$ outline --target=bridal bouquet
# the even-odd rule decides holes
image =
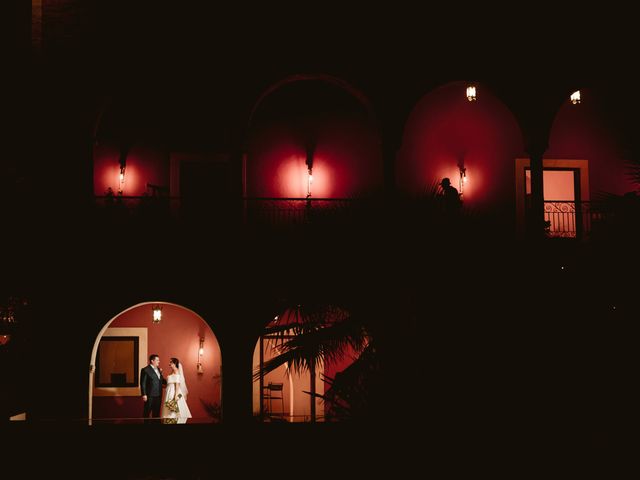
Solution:
[[[176,398],[169,400],[166,401],[165,404],[167,408],[170,412],[179,413],[179,408],[177,400],[178,399],[182,398],[182,394],[178,394],[177,399]]]

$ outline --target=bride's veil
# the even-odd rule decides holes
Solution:
[[[183,371],[183,366],[181,362],[178,367],[179,368],[180,380],[180,384],[182,392],[185,398],[188,394],[188,390],[185,377]]]

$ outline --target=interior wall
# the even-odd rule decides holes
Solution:
[[[413,196],[423,195],[434,184],[440,182],[442,178],[449,177],[452,185],[459,190],[460,164],[466,168],[467,182],[464,187],[464,205],[477,208],[500,207],[506,204],[513,205],[514,191],[515,158],[524,154],[522,135],[516,119],[505,105],[488,90],[481,85],[477,85],[477,100],[471,103],[466,96],[466,82],[453,82],[428,93],[418,101],[406,122],[401,149],[398,153],[396,165],[396,184],[401,191]]]
[[[312,196],[322,198],[345,198],[368,195],[381,190],[383,185],[383,169],[379,135],[371,117],[362,112],[362,107],[344,91],[318,82],[298,82],[281,89],[264,100],[257,112],[249,133],[247,148],[247,168],[246,179],[247,195],[251,197],[287,197],[304,198],[307,194],[307,146],[310,139],[313,143],[313,173]]]
[[[177,357],[183,365],[185,377],[189,391],[188,404],[194,418],[206,418],[211,417],[206,405],[220,404],[221,394],[221,352],[216,338],[209,326],[196,314],[179,306],[163,303],[162,320],[158,325],[152,323],[152,304],[144,304],[122,313],[110,324],[110,328],[124,328],[131,327],[146,328],[148,333],[148,342],[147,361],[150,354],[160,355],[160,367],[165,378],[170,374],[169,362],[171,357]],[[93,396],[93,418],[134,418],[142,416],[143,403],[141,397],[137,396]],[[197,373],[199,344],[201,335],[205,339],[202,360],[204,374]],[[146,362],[140,368],[146,366]]]

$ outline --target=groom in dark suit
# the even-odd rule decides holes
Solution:
[[[149,358],[149,364],[141,370],[140,379],[140,385],[142,398],[144,403],[143,414],[146,423],[149,421],[149,413],[153,419],[160,417],[162,393],[162,389],[166,384],[166,380],[162,375],[162,371],[159,367],[160,361],[158,354],[152,354]]]

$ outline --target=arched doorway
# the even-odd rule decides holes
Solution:
[[[362,413],[362,405],[366,404],[367,379],[363,377],[362,372],[370,373],[375,362],[369,338],[364,328],[344,309],[335,306],[307,307],[297,306],[286,310],[269,322],[256,344],[253,356],[253,415],[263,421],[306,422],[337,421]]]
[[[159,354],[164,377],[169,374],[169,361],[171,357],[178,358],[183,365],[185,378],[189,389],[188,404],[192,414],[191,423],[207,423],[221,421],[222,362],[220,346],[215,335],[205,320],[189,308],[166,302],[144,302],[124,310],[106,323],[96,338],[91,354],[88,397],[90,422],[100,421],[118,423],[133,423],[142,422],[142,400],[140,396],[139,371],[148,364],[149,355]],[[160,311],[160,319],[153,314]]]

